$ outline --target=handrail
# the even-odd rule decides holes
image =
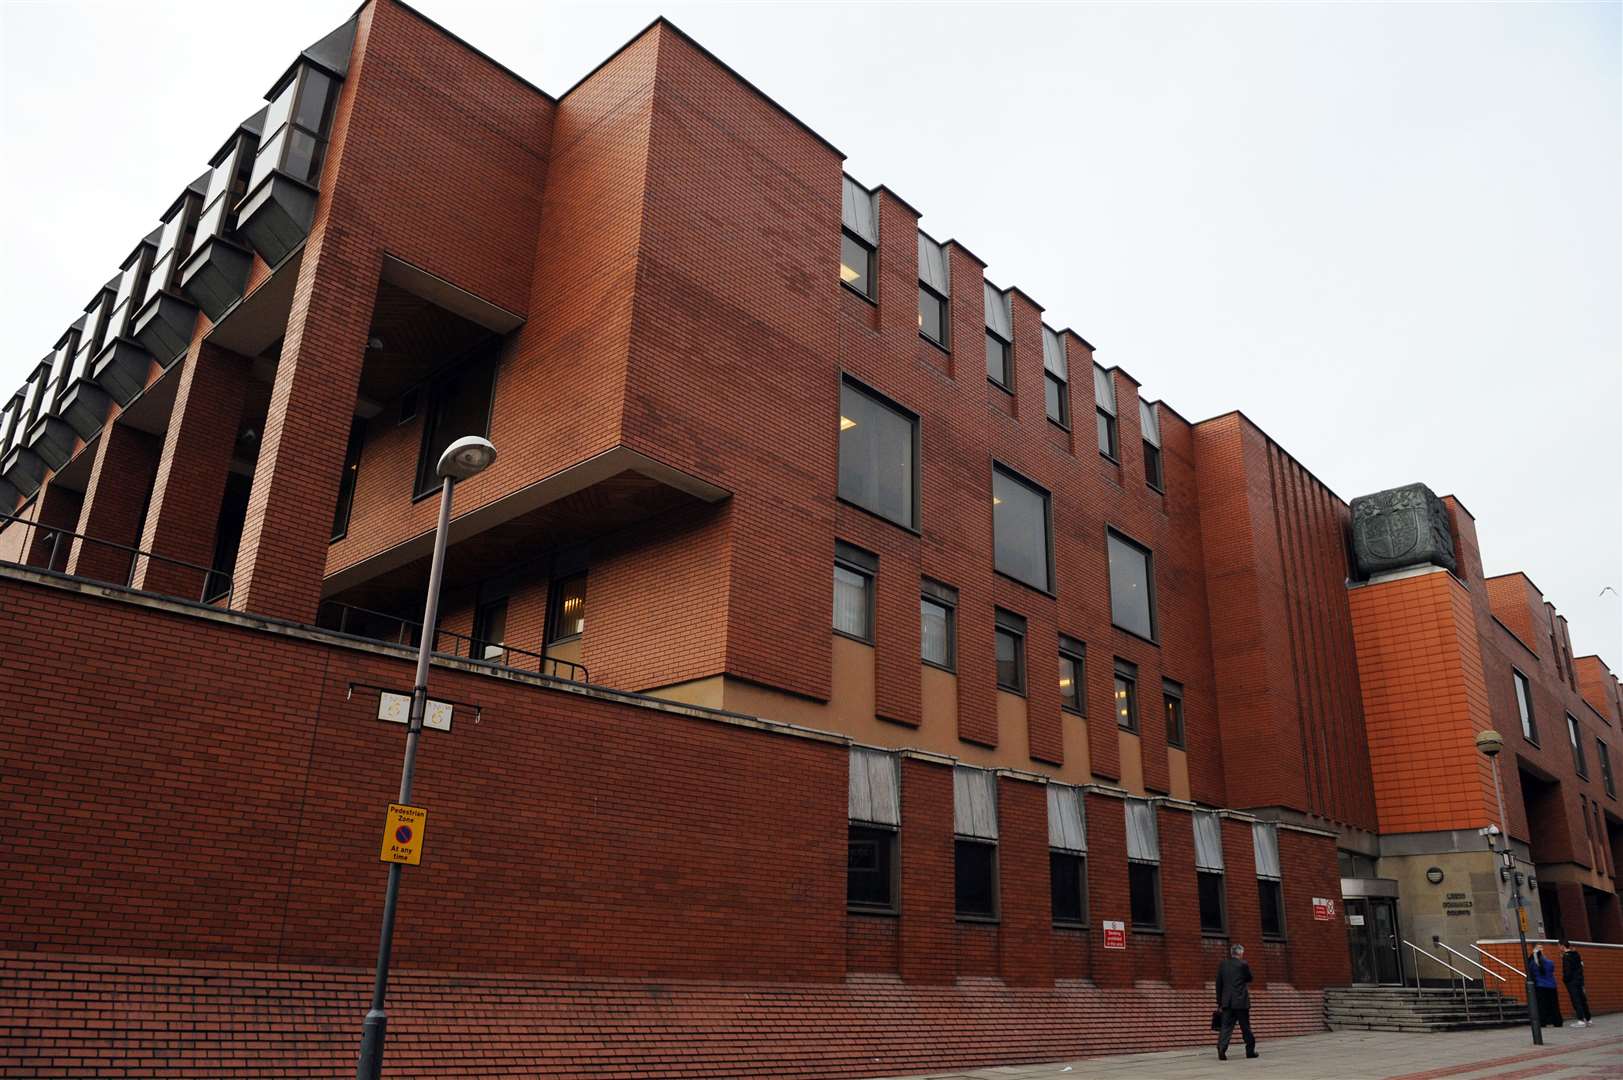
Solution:
[[[1404,944],[1408,945],[1411,949],[1431,959],[1435,962],[1463,978],[1468,978],[1465,973],[1456,968],[1422,948],[1413,944],[1406,939],[1402,939]],[[1418,982],[1418,968],[1417,970],[1417,984]]]
[[[586,665],[498,642],[487,642],[437,625],[432,651],[436,653],[517,670],[533,670],[540,674],[580,683],[590,682]],[[373,640],[387,640],[409,645],[420,639],[422,623],[401,616],[326,599],[318,609],[317,624],[322,625],[322,612],[337,612],[337,625],[325,628]],[[385,637],[349,628],[352,615],[366,616],[397,625],[395,632]],[[476,646],[500,650],[500,659],[487,655],[476,655]],[[452,646],[449,652],[440,648],[441,638],[449,638]],[[514,663],[514,657],[523,658],[534,663]]]
[[[199,602],[208,603],[223,599],[225,607],[230,608],[234,589],[232,576],[216,569],[158,554],[154,552],[77,532],[69,529],[46,525],[8,513],[0,513],[0,530],[16,523],[40,532],[50,541],[50,553],[42,569],[68,576],[99,580],[88,575],[67,574],[65,559],[59,560],[62,540],[68,537],[130,554],[130,571],[123,584],[129,585],[139,558],[181,568],[202,574],[202,586],[198,593]],[[0,560],[22,566],[34,565],[24,561]],[[224,589],[212,587],[223,582]],[[150,593],[155,590],[138,590]]]
[[[1418,955],[1425,955],[1436,963],[1459,976],[1460,982],[1459,990],[1467,1022],[1471,1019],[1469,981],[1464,972],[1411,942],[1406,939],[1401,939],[1405,945],[1409,946],[1415,955],[1414,960],[1417,1002],[1424,993],[1418,961]],[[1449,992],[1453,993],[1453,980],[1451,976],[1450,981]],[[1502,1001],[1500,1005],[1501,1019],[1503,1014]]]
[[[1486,950],[1482,949],[1473,942],[1470,946],[1476,950],[1479,954],[1493,961],[1519,977],[1525,977],[1524,973],[1520,972],[1512,965],[1504,961]]]
[[[1503,976],[1489,969],[1477,961],[1453,948],[1440,940],[1434,940],[1434,945],[1439,946],[1444,950],[1460,958],[1465,962],[1470,964],[1487,974],[1492,976],[1502,982],[1506,981]]]

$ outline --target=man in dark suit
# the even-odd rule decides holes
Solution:
[[[1236,1023],[1240,1026],[1248,1058],[1258,1058],[1249,1016],[1250,1010],[1249,985],[1253,979],[1250,967],[1244,960],[1244,945],[1234,944],[1230,950],[1230,956],[1218,965],[1215,983],[1217,1004],[1221,1012],[1218,1052],[1219,1060],[1226,1060],[1226,1052]]]

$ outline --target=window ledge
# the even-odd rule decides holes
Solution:
[[[1201,934],[1203,940],[1218,941],[1226,941],[1231,937],[1227,931],[1211,931],[1202,929]]]
[[[1085,719],[1086,715],[1085,711],[1075,709],[1061,704],[1061,712]]]
[[[1085,922],[1061,921],[1057,920],[1052,923],[1052,929],[1068,931],[1088,931],[1091,927],[1089,923]]]
[[[1163,496],[1166,494],[1166,490],[1164,486],[1154,484],[1146,481],[1146,487],[1155,492]]]
[[[1068,433],[1072,431],[1071,424],[1057,420],[1050,416],[1047,416],[1045,411],[1045,417],[1048,423],[1059,429]]]
[[[1166,933],[1165,927],[1151,927],[1134,925],[1130,927],[1130,932],[1136,935],[1142,935],[1160,937],[1164,937]]]
[[[1288,938],[1284,935],[1275,935],[1263,934],[1262,939],[1264,943],[1275,944],[1288,944]]]
[[[1101,450],[1098,455],[1105,460],[1115,465],[1120,466],[1121,462],[1119,458],[1113,456]]]
[[[847,915],[870,916],[882,918],[895,919],[899,918],[900,912],[895,908],[873,907],[858,905],[848,905]]]
[[[944,353],[950,356],[951,352],[950,348],[945,344],[936,340],[920,330],[918,333],[919,338]]]
[[[1115,629],[1127,634],[1138,640],[1159,648],[1159,641],[1155,638],[1151,637],[1147,637],[1112,621],[1111,625]]]
[[[1012,387],[999,381],[988,374],[987,382],[992,386],[1011,397],[1015,395]]]
[[[995,916],[956,914],[955,921],[959,923],[977,925],[998,925],[1001,917]]]
[[[837,494],[836,499],[837,503],[850,507],[889,525],[900,529],[916,537],[922,537],[922,531],[917,527],[900,522],[893,518]]]
[[[956,676],[957,672],[955,667],[941,664],[927,659],[921,658],[921,665]]]
[[[1000,570],[994,568],[994,573],[1000,577],[1048,598],[1057,600],[1057,594],[1050,589],[1034,585],[1024,580]]]
[[[874,640],[870,637],[862,637],[834,628],[832,631],[833,635],[865,645],[870,647],[874,647]]]
[[[842,279],[839,283],[843,289],[867,303],[871,306],[877,308],[877,300],[866,293],[856,288]]]

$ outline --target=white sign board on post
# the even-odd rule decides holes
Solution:
[[[382,691],[380,695],[378,719],[405,725],[409,719],[411,696]],[[426,702],[423,727],[450,732],[453,710],[452,704],[431,699]]]

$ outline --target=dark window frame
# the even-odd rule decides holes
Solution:
[[[506,659],[506,627],[510,598],[507,593],[482,598],[475,606],[474,618],[470,636],[470,656],[478,648],[482,655],[472,655],[473,660]],[[498,639],[492,635],[491,624],[499,607],[500,614],[501,632]],[[498,649],[498,654],[495,658],[489,654],[492,648]]]
[[[1050,848],[1051,920],[1053,926],[1071,929],[1084,929],[1090,926],[1089,896],[1086,853],[1074,851]],[[1059,911],[1061,880],[1056,868],[1062,862],[1068,865],[1074,861],[1076,868],[1076,917],[1062,916]]]
[[[1197,869],[1197,904],[1200,929],[1203,936],[1226,937],[1228,933],[1225,873],[1221,871],[1201,869]],[[1205,889],[1208,885],[1214,887],[1217,918],[1215,924],[1208,922],[1207,897]]]
[[[1012,353],[1012,343],[987,326],[985,333],[987,348],[987,378],[989,383],[1007,393],[1014,394],[1014,369]],[[995,344],[1000,353],[1001,366],[1004,378],[1000,379],[991,372],[992,351]]]
[[[1615,783],[1611,763],[1608,745],[1597,735],[1595,740],[1604,790],[1609,797],[1616,797]]]
[[[346,445],[344,463],[334,511],[333,527],[329,542],[333,543],[343,539],[347,536],[353,510],[353,502],[358,480],[358,469],[364,449],[368,421],[359,416],[354,416]]]
[[[899,915],[899,830],[895,827],[868,822],[850,821],[848,825],[847,908],[850,913]],[[873,835],[873,839],[884,838],[880,846],[884,872],[881,876],[885,878],[886,902],[876,902],[852,899],[852,868],[849,855],[850,848],[859,842],[858,832]]]
[[[1156,446],[1147,439],[1143,441],[1145,477],[1147,486],[1160,493],[1165,493],[1163,460],[1161,448]]]
[[[1516,697],[1524,739],[1535,746],[1539,745],[1538,733],[1530,682],[1525,674],[1513,666],[1512,670],[1513,686],[1513,693]],[[1525,716],[1520,716],[1521,711],[1525,706]]]
[[[956,657],[958,640],[957,617],[957,590],[924,578],[921,582],[921,663],[956,675]],[[942,608],[946,612],[947,660],[944,664],[931,659],[923,654],[922,607],[926,602]]]
[[[846,266],[844,242],[849,239],[864,252],[866,265],[862,279],[871,285],[876,283],[877,259],[877,248],[855,232],[842,226],[841,265]],[[842,273],[840,280],[842,286],[863,299],[871,303],[876,303],[877,299],[873,291],[861,289],[845,279]]]
[[[922,535],[922,492],[921,487],[922,419],[919,414],[851,375],[841,373],[841,395],[848,388],[878,406],[908,421],[911,426],[911,495],[909,509],[910,521],[901,521],[882,510],[859,501],[839,491],[839,446],[836,447],[836,494],[837,500],[916,535]]]
[[[836,541],[833,571],[844,570],[864,579],[865,611],[865,623],[864,634],[859,636],[837,626],[835,622],[831,596],[831,630],[836,635],[872,646],[875,642],[876,579],[878,570],[878,557],[846,543]],[[831,584],[835,576],[831,571]]]
[[[1069,380],[1061,377],[1045,367],[1044,374],[1045,400],[1045,416],[1049,422],[1067,431],[1071,431],[1069,392]],[[1059,416],[1057,418],[1048,408],[1048,390],[1050,386],[1057,387],[1056,398],[1058,405]]]
[[[1138,734],[1142,731],[1137,709],[1137,688],[1138,678],[1137,665],[1117,657],[1114,664],[1113,702],[1120,702],[1123,698],[1121,684],[1125,684],[1125,699],[1128,704],[1126,724],[1122,722],[1122,710],[1119,704],[1112,705],[1119,729]]]
[[[1156,579],[1156,562],[1153,550],[1120,530],[1106,525],[1107,585],[1110,567],[1110,539],[1113,538],[1142,554],[1144,560],[1147,606],[1150,634],[1146,636],[1117,622],[1113,591],[1111,597],[1111,623],[1114,628],[1150,644],[1159,645],[1159,624]]]
[[[1001,919],[999,845],[997,841],[983,838],[954,835],[954,907],[955,919],[959,921],[995,923]],[[990,900],[989,911],[965,910],[963,906],[963,884],[964,870],[961,853],[970,848],[989,852],[988,880],[987,884]]]
[[[994,645],[1005,634],[1014,641],[1014,663],[1019,685],[1011,685],[1003,681],[1002,672],[998,669],[1000,664],[994,647],[994,671],[997,689],[1026,697],[1029,680],[1027,648],[1027,624],[1025,618],[1001,609],[995,609]]]
[[[1163,699],[1166,718],[1166,742],[1170,748],[1187,749],[1186,719],[1183,708],[1184,696],[1182,685],[1170,679],[1163,679]]]
[[[1568,723],[1569,739],[1573,752],[1575,771],[1580,778],[1588,780],[1589,776],[1586,756],[1583,749],[1583,734],[1582,729],[1576,717],[1569,712],[1566,717]]]
[[[950,297],[940,293],[921,279],[919,283],[919,335],[922,339],[943,350],[950,352]],[[926,294],[940,304],[940,324],[943,336],[939,340],[932,336],[923,327],[923,304]]]
[[[1119,465],[1120,459],[1119,433],[1116,416],[1096,404],[1096,437],[1101,434],[1107,437],[1103,440],[1109,444],[1109,449],[1102,445],[1099,446],[1099,454],[1107,460]]]
[[[548,585],[548,610],[544,648],[579,640],[584,636],[585,611],[581,615],[582,629],[565,635],[559,633],[564,615],[563,610],[565,586],[577,580],[589,585],[588,573],[584,570],[554,578]],[[584,586],[580,593],[583,610],[587,603],[587,592]]]
[[[500,342],[492,340],[480,344],[462,354],[458,359],[442,366],[426,383],[427,399],[422,410],[423,417],[417,467],[414,472],[413,503],[439,494],[444,483],[435,473],[439,455],[430,460],[430,446],[437,440],[439,424],[444,422],[439,410],[463,379],[488,377],[489,383],[485,405],[483,430],[456,436],[477,435],[488,439],[493,416],[500,358]]]
[[[1165,918],[1163,890],[1161,884],[1161,865],[1157,862],[1128,859],[1129,891],[1129,926],[1135,932],[1164,933]],[[1153,893],[1152,899],[1155,909],[1155,917],[1153,923],[1139,920],[1135,904],[1138,880],[1147,874]]]
[[[1050,597],[1057,596],[1052,494],[1048,489],[994,458],[992,464],[994,501],[993,506],[993,571],[1000,576]],[[1046,583],[1042,585],[1035,584],[999,568],[997,564],[997,527],[996,478],[999,473],[1012,482],[1038,495],[1042,500],[1043,519],[1042,523],[1045,552],[1044,560]]]
[[[1257,878],[1259,901],[1259,920],[1263,940],[1276,941],[1285,940],[1287,933],[1287,923],[1281,878]],[[1265,898],[1271,895],[1273,899],[1272,907],[1276,918],[1276,925],[1270,929],[1268,921],[1269,905]]]
[[[1061,662],[1060,675],[1064,674],[1064,663],[1068,660],[1073,666],[1073,696],[1075,700],[1074,705],[1067,702],[1063,688],[1061,690],[1061,709],[1074,715],[1086,716],[1086,687],[1085,683],[1086,661],[1085,644],[1061,634],[1058,654]]]

